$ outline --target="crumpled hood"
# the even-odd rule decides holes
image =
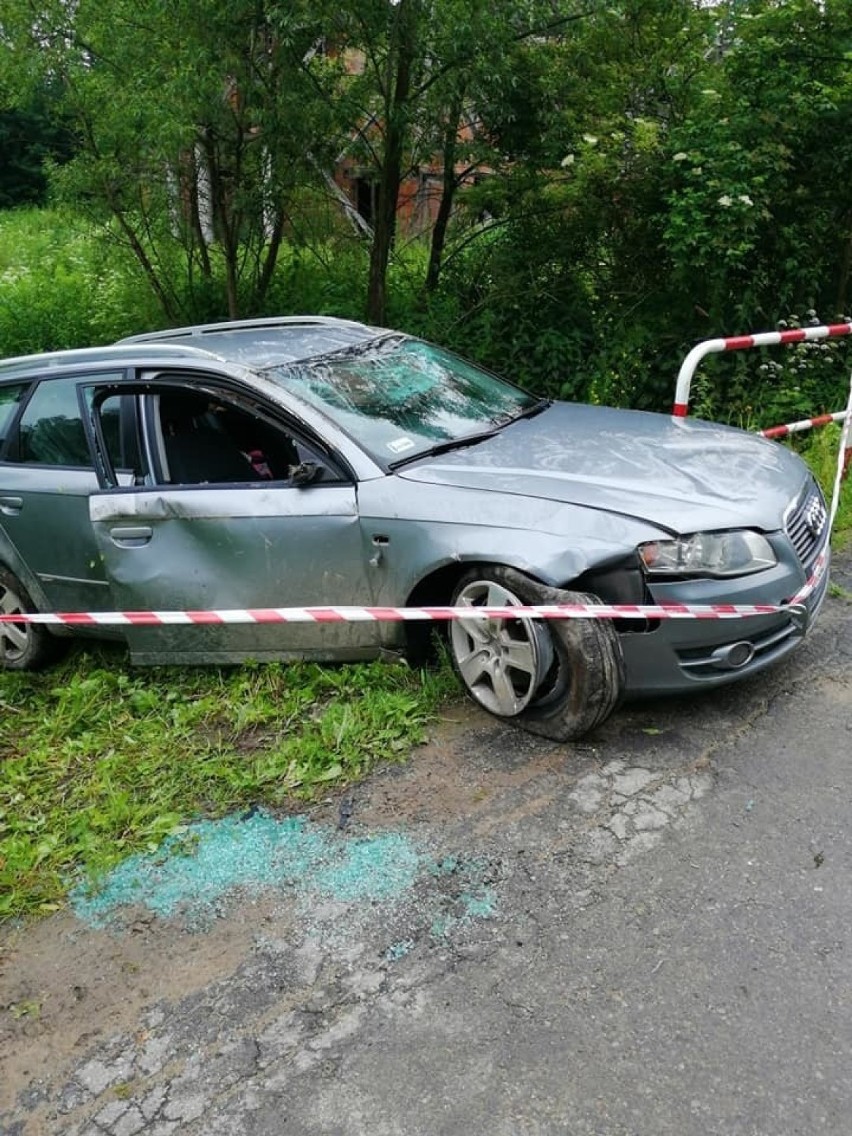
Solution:
[[[555,403],[538,416],[511,424],[488,440],[401,468],[397,475],[410,480],[570,503],[641,519],[669,531],[683,533],[732,527],[754,527],[769,531],[781,528],[785,511],[801,489],[808,475],[803,462],[782,446],[743,431],[695,419],[674,419],[669,416],[579,404]]]

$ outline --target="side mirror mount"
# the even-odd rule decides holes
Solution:
[[[289,468],[289,474],[291,482],[294,486],[301,487],[309,485],[318,479],[321,475],[323,471],[323,466],[318,463],[309,461],[305,461]]]

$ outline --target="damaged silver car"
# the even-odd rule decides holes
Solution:
[[[540,399],[438,347],[414,338],[342,320],[306,317],[209,325],[137,336],[110,347],[33,356],[0,363],[0,613],[206,610],[328,605],[393,606],[504,606],[558,602],[629,604],[785,604],[798,593],[827,544],[826,509],[819,489],[802,461],[776,443],[708,422]],[[449,654],[467,692],[490,713],[560,741],[581,736],[604,720],[621,697],[698,691],[753,674],[785,656],[802,640],[827,590],[827,571],[802,608],[738,620],[456,620],[447,627]],[[273,623],[103,627],[76,632],[121,637],[138,663],[229,663],[247,659],[355,660],[392,652],[423,653],[434,627],[416,622]],[[16,670],[47,663],[68,629],[0,622],[0,665]]]

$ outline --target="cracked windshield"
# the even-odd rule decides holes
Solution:
[[[390,336],[307,363],[270,368],[267,375],[325,413],[369,451],[379,463],[386,466],[418,456],[440,446],[491,431],[537,406],[536,398],[443,349],[401,336]]]

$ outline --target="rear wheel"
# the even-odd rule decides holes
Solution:
[[[527,730],[562,742],[582,737],[604,721],[616,706],[623,686],[624,666],[618,637],[609,620],[486,619],[480,618],[453,620],[448,638],[453,666],[471,697],[496,717],[513,720]],[[549,588],[512,569],[492,564],[469,571],[458,583],[452,605],[463,607],[506,607],[531,604],[575,603],[596,604],[597,597]]]
[[[59,641],[42,625],[27,623],[0,623],[0,669],[23,671],[39,669],[56,657],[61,647]],[[35,607],[26,591],[14,575],[4,568],[0,568],[0,615],[15,615],[36,611]]]

